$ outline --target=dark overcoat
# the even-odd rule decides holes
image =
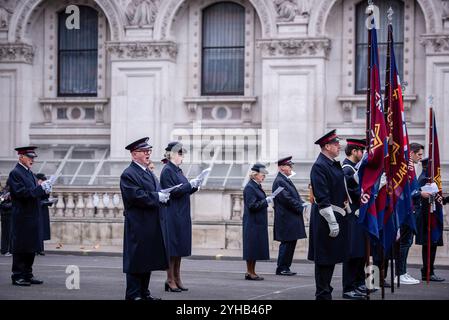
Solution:
[[[284,187],[284,190],[274,198],[274,240],[281,241],[293,241],[298,239],[302,239],[307,237],[306,235],[303,216],[303,211],[304,209],[302,200],[296,188],[291,180],[281,173],[279,171],[273,183],[272,189],[273,193],[278,187]]]
[[[361,194],[359,185],[354,178],[354,175],[358,173],[356,173],[355,164],[350,160],[346,158],[343,162],[343,170],[346,180],[348,191],[351,198],[352,204],[350,205],[352,213],[348,215],[348,225],[349,253],[349,258],[360,258],[365,257],[365,253],[366,249],[365,245],[366,237],[366,233],[363,228],[363,226],[359,223],[358,218],[355,213],[360,207],[360,198]]]
[[[258,183],[251,179],[244,188],[243,195],[244,206],[243,221],[243,260],[269,260],[269,249],[268,226],[268,221],[267,212],[268,204],[266,200],[266,195],[262,188]]]
[[[168,256],[166,242],[165,208],[159,201],[158,191],[160,190],[160,186],[154,175],[150,171],[145,171],[137,164],[132,162],[129,167],[125,169],[120,178],[120,187],[123,199],[125,220],[124,229],[123,260],[123,267],[124,273],[146,273],[153,270],[166,270],[168,267]]]
[[[43,237],[43,240],[50,240],[51,236],[50,226],[49,207],[53,204],[48,201],[49,197],[49,195],[45,195],[47,196],[44,196],[41,202],[42,218],[41,224]]]
[[[180,187],[174,190],[170,194],[170,200],[167,209],[167,226],[169,237],[169,252],[170,256],[183,257],[191,255],[192,243],[192,225],[190,207],[190,195],[197,191],[199,189],[192,187],[187,179],[184,175],[181,169],[170,161],[162,169],[160,178],[161,182],[161,187],[164,189],[183,183]]]
[[[20,164],[17,164],[14,169],[10,172],[8,180],[12,204],[11,223],[11,243],[12,253],[34,253],[40,251],[41,246],[43,239],[41,224],[41,199],[46,194],[41,186],[37,184],[37,180],[32,172]]]
[[[428,241],[428,222],[429,204],[429,200],[421,197],[419,198],[420,204],[419,209],[416,213],[416,228],[417,230],[415,243],[418,245],[427,245]],[[427,171],[427,167],[423,167],[422,173],[418,179],[418,184],[421,189],[425,184],[429,182]],[[441,230],[441,237],[436,241],[431,241],[431,245],[444,246],[443,238],[443,234],[442,230],[443,228],[443,224],[439,223],[438,226]]]
[[[347,199],[344,182],[344,174],[340,162],[332,160],[321,153],[312,167],[310,176],[315,202],[312,206],[310,222],[308,259],[313,261],[319,265],[330,265],[343,262],[347,259],[347,255],[349,250],[348,241],[348,226],[347,215],[343,216],[339,213],[334,211],[337,222],[339,225],[339,233],[337,237],[333,238],[329,236],[330,230],[327,221],[321,215],[318,210],[334,205],[344,208],[344,203]]]

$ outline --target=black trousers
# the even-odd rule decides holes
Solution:
[[[151,275],[151,271],[147,273],[136,273],[132,274],[128,273],[126,275],[126,291],[125,300],[133,300],[139,297],[143,299],[150,294],[148,289]]]
[[[289,271],[292,263],[294,253],[296,246],[297,240],[293,240],[295,241],[282,241],[279,247],[278,259],[277,264],[277,268],[276,272],[287,271]]]
[[[409,250],[413,243],[413,232],[407,225],[403,225],[401,228],[400,233],[401,233],[400,238],[400,250],[398,260],[396,267],[396,274],[399,276],[404,274],[407,273],[407,261]]]
[[[12,280],[25,279],[29,280],[29,279],[33,278],[32,267],[35,257],[35,253],[13,253],[12,276],[11,275]]]
[[[422,255],[423,267],[421,270],[423,278],[427,275],[427,259],[428,251],[427,253],[428,246],[423,244],[422,249]],[[430,249],[430,275],[434,275],[434,264],[436,255],[437,245],[435,244],[431,244]]]
[[[7,214],[1,213],[1,246],[0,253],[3,254],[10,252],[10,248],[11,230],[11,223],[10,214]]]
[[[331,286],[331,282],[335,266],[335,264],[331,265],[321,265],[315,264],[315,272],[316,292],[315,297],[316,295],[316,300],[332,300],[332,295],[333,287]]]
[[[348,260],[343,263],[343,292],[349,292],[364,284],[365,284],[365,258],[359,258],[352,258]]]

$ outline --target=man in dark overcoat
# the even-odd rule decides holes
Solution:
[[[123,199],[125,220],[124,229],[123,262],[123,269],[126,274],[126,291],[125,300],[160,300],[150,294],[148,288],[152,270],[166,270],[168,266],[168,260],[166,230],[163,204],[169,200],[169,194],[160,192],[160,184],[148,168],[149,161],[152,147],[148,143],[149,138],[145,137],[130,144],[125,148],[131,152],[132,163],[125,169],[120,178],[120,187]]]
[[[312,205],[310,222],[308,259],[315,262],[315,273],[316,291],[315,295],[317,300],[331,300],[333,289],[331,285],[335,264],[344,262],[347,258],[348,240],[348,224],[346,214],[350,209],[348,206],[348,198],[345,183],[344,173],[342,168],[340,162],[335,160],[339,155],[341,147],[339,142],[340,140],[336,133],[336,130],[332,130],[314,142],[320,146],[321,152],[312,167],[310,175],[314,201]],[[361,296],[356,298],[365,299]]]
[[[305,239],[306,235],[303,216],[304,202],[301,198],[296,188],[291,180],[293,163],[291,160],[292,156],[281,158],[278,162],[278,173],[272,185],[272,193],[279,187],[285,188],[279,195],[274,198],[274,240],[280,241],[276,273],[277,275],[292,276],[297,273],[290,270],[296,245],[298,239]]]
[[[362,226],[358,220],[360,204],[360,190],[356,165],[362,160],[363,152],[366,146],[366,139],[346,139],[347,143],[345,150],[346,157],[343,161],[342,168],[345,176],[348,192],[351,199],[351,214],[348,214],[348,233],[349,247],[348,258],[343,264],[343,298],[352,299],[354,295],[364,295],[368,292],[365,283],[365,248],[366,234]]]
[[[41,284],[44,282],[34,277],[32,271],[35,255],[39,251],[42,242],[41,221],[41,203],[42,197],[51,192],[51,182],[49,181],[39,185],[35,176],[31,170],[34,160],[37,155],[35,151],[35,146],[15,148],[19,156],[18,163],[9,175],[8,182],[12,204],[11,229],[12,235],[11,242],[13,258],[12,271],[12,281],[13,285],[24,286],[29,286],[32,284]]]

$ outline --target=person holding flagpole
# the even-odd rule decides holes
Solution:
[[[422,276],[422,280],[438,282],[442,282],[446,280],[434,274],[434,265],[437,247],[443,245],[443,205],[449,202],[449,197],[443,198],[442,194],[441,167],[440,163],[439,146],[437,131],[436,127],[435,114],[432,107],[430,109],[429,134],[429,158],[422,160],[423,170],[418,182],[421,189],[432,193],[428,200],[421,198],[421,208],[420,213],[417,218],[417,229],[416,244],[422,245],[422,253],[423,267],[421,270]]]
[[[315,262],[316,300],[332,300],[332,290],[331,282],[336,263],[346,262],[348,251],[348,222],[346,214],[350,211],[344,173],[339,161],[335,160],[339,155],[341,147],[335,128],[314,142],[321,147],[321,151],[312,167],[310,175],[314,202],[311,210],[309,230],[309,244],[308,259]],[[355,291],[343,292],[343,298],[359,300],[365,300],[365,296]]]

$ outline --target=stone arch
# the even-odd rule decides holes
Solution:
[[[11,18],[11,21],[8,34],[8,42],[25,42],[27,27],[27,25],[34,12],[40,8],[41,4],[45,2],[45,0],[26,0],[19,4]],[[116,6],[114,1],[108,0],[93,0],[104,13],[108,22],[111,33],[111,41],[118,41],[123,38],[123,19],[122,15]],[[67,3],[68,6],[71,3]]]
[[[325,25],[331,9],[338,0],[322,0],[316,8],[312,12],[309,25],[309,36],[323,36],[325,31]],[[415,0],[420,6],[422,11],[423,11],[426,23],[426,33],[428,34],[435,33],[442,30],[442,20],[437,8],[436,7],[434,1],[430,0]]]
[[[154,31],[154,38],[156,39],[163,40],[169,38],[174,16],[179,9],[187,0],[166,0],[161,3],[158,15],[155,22]],[[276,13],[274,5],[271,0],[248,0],[254,8],[261,21],[262,32],[263,38],[272,38],[276,32]]]

